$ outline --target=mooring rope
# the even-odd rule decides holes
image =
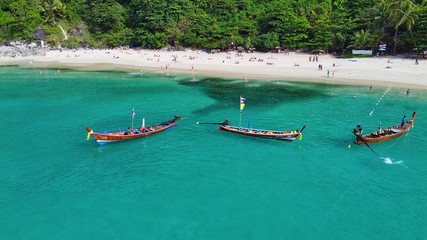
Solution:
[[[373,112],[374,113],[376,106],[380,105],[379,104],[385,96],[389,91],[391,87],[391,85],[389,85],[389,86],[383,94],[378,100],[374,107],[372,109],[370,113],[369,112],[369,116],[372,116]]]

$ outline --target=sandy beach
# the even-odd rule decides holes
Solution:
[[[299,81],[318,82],[329,84],[341,84],[387,86],[402,88],[419,89],[427,90],[427,60],[422,60],[416,65],[414,59],[407,59],[400,57],[388,57],[356,58],[350,59],[338,58],[328,55],[318,55],[318,61],[313,61],[314,56],[300,53],[259,53],[218,52],[212,54],[199,50],[173,51],[109,49],[105,50],[50,50],[43,56],[17,57],[0,57],[0,66],[13,65],[31,66],[38,68],[69,68],[83,70],[93,70],[116,71],[120,70],[150,72],[162,72],[184,74],[196,77],[201,76],[212,76],[247,79]],[[321,64],[323,69],[318,69]]]

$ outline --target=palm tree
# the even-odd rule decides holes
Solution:
[[[403,0],[405,1],[398,0],[395,4],[396,9],[392,12],[394,18],[396,22],[394,28],[395,30],[393,54],[395,54],[396,50],[397,39],[398,35],[399,27],[403,25],[412,33],[411,30],[412,27],[415,23],[418,17],[415,4],[410,0]]]
[[[359,32],[355,33],[355,35],[348,48],[357,49],[363,49],[370,48],[371,46],[371,34],[367,31],[362,30]]]
[[[379,0],[378,4],[375,6],[374,11],[374,12],[376,15],[375,19],[379,20],[381,24],[383,27],[384,28],[388,27],[390,25],[389,20],[389,19],[393,14],[394,10],[393,8],[395,4],[390,0]]]
[[[54,24],[56,24],[56,22],[55,18],[57,17],[61,17],[65,14],[66,10],[66,5],[64,4],[59,0],[44,0],[43,3],[43,8],[42,8],[45,14],[46,20],[47,22],[51,22]]]

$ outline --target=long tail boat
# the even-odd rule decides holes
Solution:
[[[278,131],[268,130],[256,129],[246,128],[231,126],[228,125],[228,120],[226,120],[219,128],[218,130],[230,132],[244,135],[249,136],[265,138],[279,140],[288,141],[286,142],[291,142],[297,139],[297,137],[300,141],[302,138],[302,131],[304,130],[305,126],[299,131],[300,130],[290,131],[289,130],[283,131]]]
[[[146,127],[136,128],[124,130],[114,131],[96,132],[92,131],[89,127],[86,127],[88,134],[87,140],[89,140],[90,136],[93,136],[97,142],[101,145],[114,142],[123,141],[143,137],[161,132],[175,126],[175,121],[180,119],[180,115],[175,115],[174,119],[158,124]]]
[[[381,131],[377,131],[363,135],[360,135],[357,131],[353,131],[353,132],[356,136],[356,144],[360,145],[373,143],[386,141],[397,138],[409,132],[409,131],[413,126],[413,122],[416,115],[416,112],[414,112],[409,122],[403,123],[386,128]]]

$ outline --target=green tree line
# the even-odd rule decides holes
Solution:
[[[45,42],[53,46],[59,42],[64,46],[75,48],[85,44],[94,47],[111,47],[125,44],[137,47],[161,48],[166,46],[200,48],[218,48],[225,49],[231,45],[257,48],[266,51],[277,47],[310,51],[321,49],[339,53],[352,49],[370,49],[377,50],[379,44],[387,44],[393,52],[408,52],[415,48],[427,50],[427,0],[1,0],[0,5],[0,41],[19,40],[35,41],[41,39],[34,34],[42,29],[45,34]],[[63,27],[69,36],[66,41],[59,26]]]

